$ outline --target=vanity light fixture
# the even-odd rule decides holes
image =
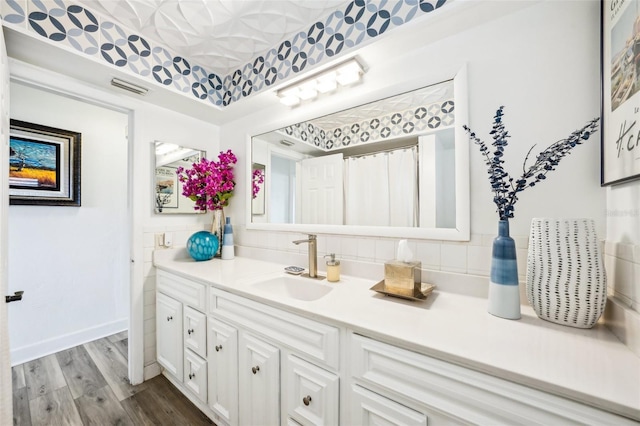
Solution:
[[[326,70],[296,82],[284,88],[278,90],[277,95],[280,99],[281,103],[287,106],[296,106],[302,101],[310,100],[315,98],[320,94],[329,93],[337,90],[338,86],[348,86],[360,82],[364,73],[364,69],[354,57],[346,61]]]
[[[286,140],[281,140],[280,143],[281,144],[288,147],[293,146],[294,144],[293,142]]]
[[[135,94],[143,96],[148,93],[148,89],[120,79],[116,78],[112,78],[111,83],[112,86],[131,92]]]

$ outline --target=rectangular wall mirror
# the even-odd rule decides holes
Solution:
[[[463,70],[453,79],[357,107],[291,125],[252,137],[250,142],[252,162],[266,165],[265,184],[261,192],[264,199],[264,212],[258,213],[253,204],[250,222],[252,228],[367,235],[469,240],[469,224],[468,139],[460,128],[467,123],[466,78]]]
[[[178,181],[176,172],[179,167],[188,168],[205,156],[207,152],[157,140],[154,144],[155,164],[153,180],[154,188],[154,197],[155,213],[160,214],[200,214],[206,212],[194,210],[195,202],[188,198],[182,195],[182,184]]]

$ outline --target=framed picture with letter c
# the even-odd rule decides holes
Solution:
[[[640,177],[640,2],[628,0],[602,0],[601,23],[602,105],[601,160],[601,185],[607,185],[625,182]]]
[[[12,119],[10,123],[9,190],[10,205],[18,205],[80,206],[81,138],[80,133]]]

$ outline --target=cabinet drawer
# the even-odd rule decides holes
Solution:
[[[204,358],[206,357],[206,318],[205,314],[187,306],[188,307],[184,307],[184,317],[183,326],[184,330],[183,335],[185,348],[188,348],[200,356]]]
[[[288,355],[284,375],[284,381],[288,386],[282,390],[285,394],[287,415],[292,419],[304,425],[337,425],[339,421],[339,380],[338,376],[303,360],[293,355]]]
[[[204,312],[206,311],[206,286],[171,274],[164,271],[158,270],[157,275],[157,291],[161,292],[187,305]]]
[[[288,347],[336,370],[339,368],[339,332],[338,328],[324,324],[259,303],[218,290],[211,287],[209,305],[209,312],[236,324],[268,337],[272,340]]]
[[[352,417],[350,423],[364,426],[375,425],[395,425],[418,426],[427,426],[427,417],[423,414],[396,402],[361,387],[354,384],[352,388],[351,405],[349,412]]]
[[[392,396],[397,395],[417,406],[423,407],[425,412],[437,414],[447,418],[450,422],[499,425],[528,424],[628,424],[626,419],[598,409],[505,380],[358,335],[352,333],[350,337],[351,373],[356,382],[372,390]]]
[[[197,396],[202,402],[207,403],[207,364],[205,360],[186,348],[184,358],[184,385]]]

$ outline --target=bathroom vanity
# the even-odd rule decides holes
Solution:
[[[383,296],[369,289],[376,282],[347,276],[335,284],[284,275],[284,265],[239,257],[226,261],[193,262],[181,250],[160,250],[153,253],[157,273],[157,358],[166,377],[218,425],[317,425],[405,424],[409,425],[474,424],[636,424],[640,417],[640,359],[601,324],[589,330],[574,329],[540,321],[529,307],[523,306],[523,318],[518,321],[505,320],[486,314],[486,300],[435,290],[426,301],[414,302]]]

